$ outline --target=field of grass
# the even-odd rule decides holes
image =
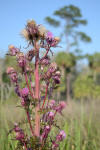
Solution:
[[[100,103],[99,101],[85,102],[83,104],[82,100],[81,102],[70,101],[63,113],[64,115],[63,117],[59,118],[59,123],[63,129],[66,133],[67,134],[66,139],[62,142],[60,146],[60,150],[100,150]],[[21,109],[21,108],[16,107],[13,100],[11,101],[6,101],[5,103],[0,105],[0,146],[0,150],[14,150],[16,146],[16,141],[13,139],[11,133],[8,137],[7,135],[8,131],[13,127],[13,123],[18,122],[22,119],[23,119],[24,113]]]

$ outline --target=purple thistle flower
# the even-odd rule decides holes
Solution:
[[[48,44],[52,47],[56,47],[56,46],[60,40],[58,37],[54,37],[52,33],[51,32],[47,32],[46,38],[47,44]]]
[[[48,112],[48,120],[52,120],[54,117],[54,113],[52,112]]]
[[[54,38],[52,32],[47,32],[46,39],[53,39]]]

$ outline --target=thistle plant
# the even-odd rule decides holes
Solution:
[[[25,122],[29,124],[30,134],[27,133],[26,130],[21,128],[20,125],[22,123],[15,123],[14,127],[11,131],[15,133],[15,138],[18,142],[16,149],[35,150],[58,150],[59,148],[59,144],[66,136],[65,132],[59,128],[57,125],[57,121],[55,121],[55,118],[57,113],[61,115],[62,115],[62,110],[65,108],[66,104],[63,100],[62,102],[56,103],[56,101],[51,99],[53,90],[60,84],[60,77],[61,75],[55,62],[51,62],[51,57],[50,59],[49,53],[53,53],[52,52],[51,48],[56,48],[60,40],[58,37],[54,37],[52,33],[44,28],[42,25],[37,25],[35,21],[31,20],[27,22],[27,23],[24,30],[21,33],[23,37],[27,40],[28,44],[27,48],[29,50],[28,51],[25,55],[22,51],[21,53],[21,48],[18,48],[12,45],[9,46],[9,51],[8,55],[9,55],[16,58],[17,63],[19,67],[18,71],[16,70],[12,67],[8,67],[7,72],[15,88],[15,92],[19,98],[20,100],[20,106],[25,110],[27,121]],[[58,133],[54,136],[56,137],[51,137],[51,131],[54,126],[58,128]],[[42,51],[44,51],[43,55]]]

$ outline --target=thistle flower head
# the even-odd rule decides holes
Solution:
[[[60,39],[59,37],[54,37],[52,33],[51,32],[47,32],[46,38],[47,44],[48,44],[52,47],[57,47],[55,46],[59,43]]]
[[[35,24],[37,23],[33,20],[29,20],[27,23],[27,24],[25,29],[21,31],[21,35],[27,40],[31,41],[35,39],[36,40],[38,40],[40,37],[39,32],[38,25]]]
[[[42,38],[44,36],[45,37],[47,32],[46,28],[42,25],[38,25],[38,28],[39,34]]]
[[[48,120],[50,121],[51,120],[54,118],[54,113],[52,112],[48,112],[47,119]]]
[[[52,32],[50,32],[48,31],[46,35],[46,39],[51,40],[54,38]]]
[[[21,37],[23,37],[27,40],[29,40],[29,35],[27,30],[25,29],[23,29],[20,34],[23,36]]]

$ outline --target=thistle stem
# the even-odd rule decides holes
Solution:
[[[39,96],[39,81],[40,83],[39,78],[39,52],[38,43],[36,42],[35,41],[34,46],[36,50],[36,54],[37,52],[35,59],[35,73],[34,71],[35,79],[35,97],[38,102],[35,109],[35,127],[34,132],[37,137],[41,136],[40,135],[40,116],[39,112],[40,108],[40,104],[39,99],[40,101]]]
[[[30,128],[32,134],[34,137],[34,132],[32,128],[32,125],[30,120],[30,116],[28,110],[26,110],[27,118]]]
[[[25,75],[24,73],[26,82],[29,92],[32,97],[33,98],[34,98],[33,94],[30,89],[28,82],[28,78],[26,72]]]
[[[42,150],[43,147],[46,141],[46,138],[44,143],[44,141],[43,140],[42,145],[40,149],[41,150]],[[55,111],[54,116],[52,121],[53,121],[56,115],[57,111]],[[51,122],[50,127],[51,129],[52,124]]]
[[[27,147],[25,141],[24,144],[25,150],[27,150]]]
[[[46,58],[47,55],[50,49],[50,47],[49,47],[46,52],[45,55],[39,60],[41,61],[45,58]]]
[[[42,107],[41,110],[43,110],[46,99],[48,90],[48,83],[46,87],[45,97],[43,101]]]

